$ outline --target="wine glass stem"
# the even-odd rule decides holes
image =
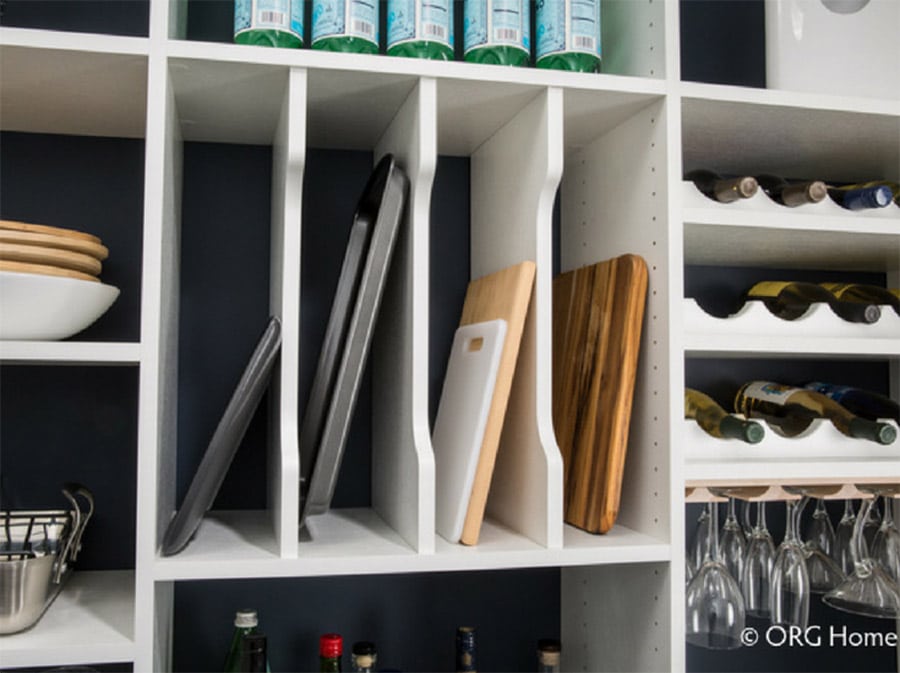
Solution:
[[[719,559],[718,548],[718,503],[714,502],[708,503],[710,520],[709,531],[709,543],[707,547],[708,560],[715,561]]]
[[[859,567],[865,556],[863,531],[875,498],[871,498],[864,501],[854,524],[853,536],[853,540],[850,546],[851,556],[854,567]]]

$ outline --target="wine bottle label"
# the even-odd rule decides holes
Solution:
[[[378,28],[378,2],[374,0],[315,0],[312,13],[312,44],[327,37],[353,37],[365,40],[378,45],[379,41]]]
[[[234,25],[234,35],[251,30],[281,30],[289,32],[303,40],[303,0],[235,0]]]
[[[765,282],[760,282],[751,287],[747,294],[752,297],[776,297],[785,288],[792,284],[791,282],[781,281],[763,281]]]
[[[556,53],[576,52],[600,56],[600,0],[537,0],[535,9],[536,21],[536,59]]]
[[[792,394],[798,390],[796,387],[786,385],[773,382],[757,381],[747,385],[742,392],[742,396],[781,405],[785,405]]]
[[[531,51],[530,34],[530,4],[525,0],[466,0],[464,7],[464,48],[465,54],[478,47],[509,46],[518,48],[527,52]]]
[[[838,402],[840,402],[842,397],[847,393],[853,390],[853,388],[849,386],[842,386],[831,384],[816,382],[806,384],[806,388],[825,395]]]
[[[453,0],[388,0],[387,33],[387,43],[389,48],[402,43],[421,41],[435,42],[453,48]]]

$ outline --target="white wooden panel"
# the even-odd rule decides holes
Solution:
[[[306,70],[295,69],[290,72],[273,144],[272,205],[271,212],[270,313],[281,320],[282,340],[281,355],[272,384],[272,399],[278,401],[272,405],[268,465],[268,508],[273,518],[274,531],[282,557],[295,557],[297,553],[299,516],[299,421],[298,417],[299,393],[301,213],[303,178],[306,150]]]
[[[372,507],[415,549],[422,553],[434,552],[434,456],[431,444],[428,414],[428,328],[429,228],[431,193],[437,158],[436,123],[436,85],[433,79],[423,78],[408,96],[375,148],[375,162],[387,153],[392,153],[410,180],[409,198],[402,227],[396,245],[373,344],[372,467]]]
[[[665,26],[666,18],[665,5],[672,3],[655,0],[604,0],[601,4],[602,56],[601,68],[602,72],[653,78],[664,78],[666,74],[666,41]]]
[[[487,506],[487,514],[546,546],[562,546],[562,462],[552,428],[551,399],[551,339],[552,212],[562,170],[562,91],[551,87],[542,91],[474,153],[471,160],[471,274],[474,279],[525,260],[534,260],[537,268],[533,294],[524,333]]]

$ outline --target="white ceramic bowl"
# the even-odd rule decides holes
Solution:
[[[55,340],[67,338],[85,329],[106,312],[121,292],[117,287],[92,281],[37,274],[0,271],[0,340]]]

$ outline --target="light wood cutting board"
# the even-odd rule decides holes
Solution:
[[[26,245],[10,243],[0,243],[0,260],[16,261],[27,263],[61,267],[92,275],[98,275],[102,269],[102,263],[97,259],[89,255],[62,249],[31,245]]]
[[[89,281],[94,282],[100,282],[96,276],[69,269],[60,267],[4,260],[0,260],[0,271],[7,271],[21,273],[26,273],[55,276]]]
[[[30,231],[21,231],[9,229],[0,229],[0,243],[9,243],[57,248],[77,252],[91,256],[101,261],[107,259],[109,253],[106,246],[86,239],[68,236],[61,236]]]
[[[566,522],[592,533],[605,533],[611,529],[618,514],[648,280],[646,262],[637,255],[624,255],[619,257],[559,275],[553,282],[553,417],[557,440],[564,462],[564,517]]]
[[[64,237],[76,238],[92,242],[98,244],[102,243],[100,238],[89,233],[77,230],[52,226],[48,225],[28,223],[12,220],[0,220],[0,229],[7,230],[24,231]]]
[[[506,320],[507,327],[502,354],[497,372],[495,387],[472,487],[472,491],[459,542],[469,545],[477,544],[479,536],[511,388],[535,276],[535,264],[531,261],[525,261],[470,282],[466,294],[460,325],[468,325],[498,319]]]

